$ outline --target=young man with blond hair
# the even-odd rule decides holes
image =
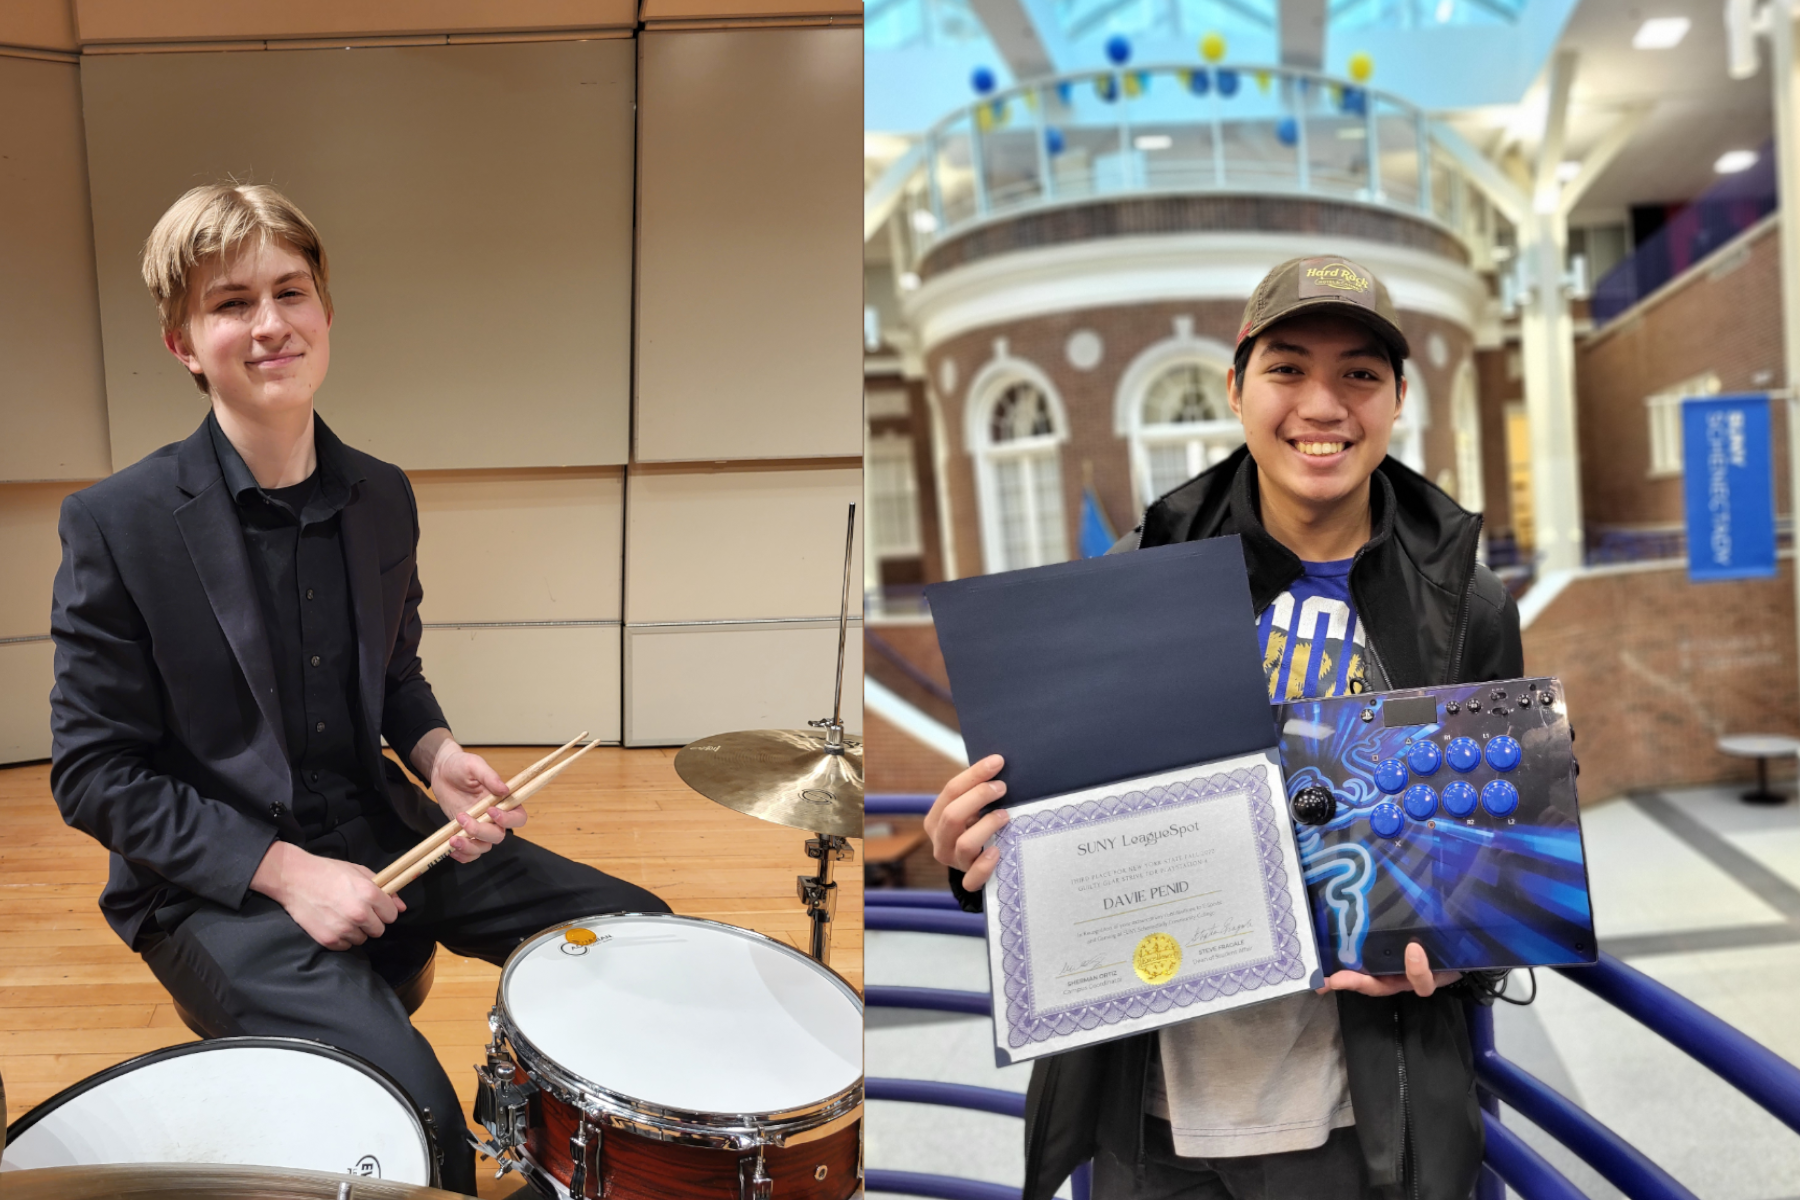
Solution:
[[[1224,461],[1158,499],[1115,552],[1235,533],[1242,540],[1271,701],[1516,677],[1524,672],[1517,606],[1476,556],[1480,519],[1386,453],[1405,399],[1408,344],[1387,290],[1371,272],[1346,258],[1328,256],[1283,262],[1264,277],[1247,305],[1226,385],[1246,443]],[[1399,976],[1335,972],[1323,988],[1036,1061],[1027,1098],[1025,1200],[1046,1200],[1079,1163],[1092,1159],[1095,1200],[1468,1200],[1484,1150],[1464,1005],[1490,1001],[1498,975],[1435,971],[1415,943]],[[1003,809],[982,815],[1005,791],[999,756],[990,756],[949,781],[926,819],[925,827],[962,903],[975,910],[999,856],[987,843],[1008,819]]]
[[[110,879],[99,902],[110,924],[209,1035],[298,1036],[338,1045],[390,1073],[433,1119],[447,1189],[474,1193],[474,1166],[454,1088],[379,969],[436,942],[497,964],[524,938],[557,922],[609,911],[668,911],[654,894],[506,834],[527,821],[523,807],[478,824],[465,811],[483,794],[507,792],[495,770],[456,742],[421,667],[416,502],[402,470],[342,444],[314,411],[314,397],[328,373],[332,317],[327,256],[317,230],[290,200],[266,185],[210,185],[188,191],[159,220],[145,246],[142,274],[161,315],[163,341],[210,403],[197,431],[65,500],[59,524],[64,556],[54,587],[53,791],[66,821],[112,851]],[[463,826],[450,845],[460,868],[438,868],[389,898],[373,882],[375,873],[448,817]],[[380,752],[383,738],[435,796],[435,804]]]

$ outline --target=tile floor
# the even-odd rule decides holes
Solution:
[[[1756,808],[1740,802],[1732,789],[1701,788],[1638,796],[1597,805],[1583,813],[1597,931],[1605,948],[1729,1022],[1792,1062],[1800,1063],[1800,804]],[[1554,971],[1538,971],[1538,999],[1528,1007],[1496,1006],[1497,1040],[1501,1053],[1563,1093],[1639,1148],[1703,1200],[1800,1200],[1800,1138],[1680,1051]],[[866,1156],[869,1166],[954,1175],[1019,1186],[1023,1176],[1020,1123],[1012,1118],[877,1101],[869,1106]],[[994,1068],[988,1019],[870,1009],[866,1045],[868,1075],[935,1079],[1024,1091],[1029,1067]],[[867,982],[987,990],[984,945],[973,939],[872,932],[867,935]],[[1613,1200],[1621,1193],[1510,1111],[1505,1119],[1591,1198]]]

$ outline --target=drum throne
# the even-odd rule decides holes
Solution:
[[[435,978],[436,941],[422,939],[382,938],[365,943],[371,964],[379,976],[392,987],[409,1016],[421,1007],[429,993]],[[202,1038],[210,1036],[195,1015],[176,998],[174,1005],[177,1015],[189,1029]]]

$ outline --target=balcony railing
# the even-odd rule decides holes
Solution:
[[[1497,219],[1476,182],[1437,144],[1444,135],[1425,113],[1395,96],[1314,72],[1278,66],[1162,65],[1079,72],[997,91],[939,121],[925,136],[922,169],[905,198],[905,221],[915,261],[932,246],[981,222],[1090,199],[1136,195],[1206,193],[1293,194],[1369,205],[1421,218],[1462,239],[1481,260]]]

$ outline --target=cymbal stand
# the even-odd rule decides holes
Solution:
[[[830,956],[830,925],[834,918],[838,885],[832,880],[833,862],[853,859],[853,850],[844,836],[817,834],[806,842],[806,854],[820,862],[814,876],[797,876],[797,893],[805,904],[812,924],[808,954],[819,962],[828,965]]]
[[[806,844],[807,855],[820,863],[812,876],[797,876],[797,894],[805,904],[812,924],[809,954],[822,964],[828,964],[830,952],[830,926],[835,914],[837,885],[832,878],[834,862],[852,859],[853,852],[844,836],[816,833]],[[825,730],[825,751],[842,756],[845,749],[841,707],[847,634],[847,620],[853,559],[856,504],[849,504],[833,714],[829,719],[809,721],[808,726]]]

